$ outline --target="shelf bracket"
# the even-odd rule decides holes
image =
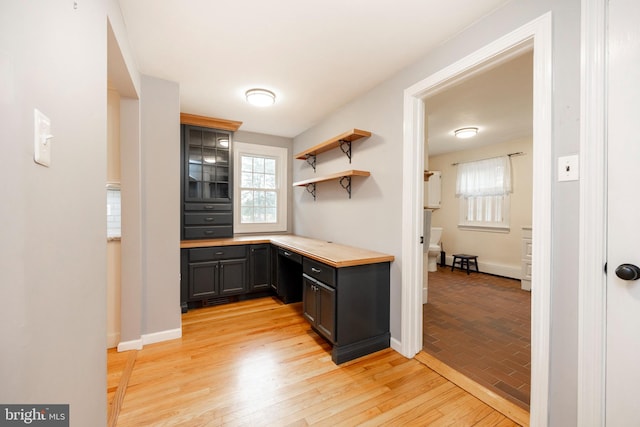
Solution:
[[[313,167],[314,172],[316,172],[316,155],[310,154],[306,156],[306,160],[309,165]]]
[[[314,202],[316,199],[316,184],[314,183],[310,183],[305,186],[306,190],[313,196]]]
[[[340,148],[344,154],[346,154],[349,160],[349,163],[351,163],[351,158],[352,154],[351,147],[351,141],[350,141],[343,139],[339,140],[340,146]]]
[[[340,178],[339,182],[343,189],[344,189],[348,192],[349,198],[350,200],[351,198],[351,176],[344,176]]]

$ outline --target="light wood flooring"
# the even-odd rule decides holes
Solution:
[[[183,338],[146,346],[141,351],[120,353],[108,350],[108,390],[110,426],[350,426],[361,425],[434,426],[447,425],[470,426],[517,426],[511,420],[415,359],[407,359],[390,348],[337,366],[331,360],[329,345],[313,332],[302,316],[300,303],[285,305],[273,297],[192,310],[182,316]]]

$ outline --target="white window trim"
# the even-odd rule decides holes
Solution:
[[[501,222],[478,221],[467,221],[466,216],[467,208],[467,198],[463,197],[459,197],[459,217],[458,228],[462,230],[489,231],[487,232],[503,232],[505,233],[510,231],[510,194],[505,194],[502,205],[503,219]]]
[[[288,195],[287,186],[288,178],[287,174],[288,168],[287,164],[288,154],[288,148],[245,143],[234,141],[233,155],[234,169],[234,233],[280,232],[287,231],[287,217]],[[240,198],[241,166],[240,160],[242,155],[250,155],[276,158],[277,168],[277,176],[276,189],[278,193],[278,222],[274,223],[269,223],[241,224],[241,202]]]

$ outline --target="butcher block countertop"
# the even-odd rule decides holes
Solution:
[[[368,250],[300,236],[290,235],[245,235],[236,237],[205,240],[187,240],[181,241],[181,248],[193,248],[219,246],[271,243],[282,248],[290,250],[304,256],[337,268],[393,261],[395,256]]]

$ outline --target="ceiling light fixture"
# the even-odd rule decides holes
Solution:
[[[245,94],[247,102],[255,106],[264,107],[273,105],[275,102],[275,94],[269,90],[256,88],[248,90]]]
[[[466,128],[461,128],[454,131],[455,136],[458,138],[465,139],[473,137],[478,133],[478,128],[476,127],[464,127]]]

